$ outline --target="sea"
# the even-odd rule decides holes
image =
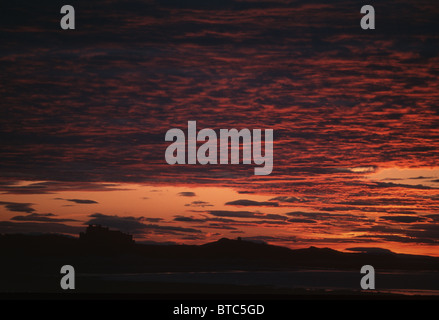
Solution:
[[[320,269],[306,270],[251,271],[242,271],[238,270],[206,272],[170,272],[148,273],[102,274],[82,274],[86,277],[97,277],[103,280],[113,281],[145,283],[152,282],[156,283],[207,284],[213,284],[247,286],[263,286],[282,289],[300,289],[326,291],[344,291],[355,292],[366,291],[361,288],[360,281],[364,275],[357,271],[324,270]],[[439,296],[439,271],[392,271],[375,272],[375,289],[367,291],[408,295],[430,295]]]

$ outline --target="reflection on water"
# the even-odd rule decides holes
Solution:
[[[234,270],[236,271],[206,272],[173,272],[159,273],[113,274],[98,275],[94,274],[82,275],[102,278],[106,280],[119,281],[150,282],[181,283],[214,284],[267,286],[281,288],[296,288],[334,290],[341,290],[360,291],[360,281],[363,275],[356,271],[320,270],[269,271],[252,271],[254,272]],[[395,272],[376,272],[375,278],[376,286],[376,292],[393,293],[412,295],[439,295],[439,272],[404,272],[399,271]]]

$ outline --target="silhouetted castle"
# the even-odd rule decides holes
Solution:
[[[80,233],[80,240],[90,244],[97,244],[117,246],[126,245],[130,245],[134,244],[134,239],[133,241],[132,235],[127,234],[117,230],[111,230],[110,231],[108,227],[104,227],[100,225],[89,225],[86,230],[85,233],[83,232]]]

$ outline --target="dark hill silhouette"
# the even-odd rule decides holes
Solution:
[[[410,255],[381,251],[377,253],[346,253],[326,248],[312,247],[294,250],[284,247],[241,240],[222,239],[201,245],[174,245],[136,244],[117,233],[109,233],[104,236],[115,235],[113,240],[106,242],[101,239],[76,238],[53,234],[37,235],[0,235],[0,293],[21,292],[60,292],[60,267],[67,264],[74,266],[78,279],[78,288],[84,292],[162,292],[229,292],[280,292],[278,287],[264,285],[253,287],[240,284],[219,286],[209,283],[167,283],[154,280],[147,283],[128,281],[122,282],[106,277],[106,275],[125,274],[150,274],[155,279],[155,273],[181,274],[182,279],[194,274],[220,274],[238,270],[259,279],[261,273],[273,275],[284,272],[297,271],[299,275],[304,269],[314,269],[321,273],[323,269],[332,269],[336,271],[355,271],[356,275],[364,264],[374,265],[376,271],[385,270],[439,270],[439,258],[434,257]],[[339,272],[323,272],[326,281],[337,283],[350,280],[336,278]],[[427,289],[435,286],[430,281],[436,281],[434,277],[422,280]],[[321,280],[317,279],[311,279],[311,283],[317,283]]]
[[[200,247],[202,252],[206,255],[213,255],[229,257],[252,258],[259,258],[265,256],[278,256],[287,255],[292,251],[285,247],[275,246],[264,243],[258,243],[249,241],[241,240],[233,240],[226,238],[219,239],[220,240],[202,245]]]
[[[217,241],[200,245],[172,245],[138,244],[128,241],[114,245],[114,242],[100,242],[97,247],[95,239],[88,242],[83,236],[81,239],[52,234],[53,235],[0,235],[0,254],[4,262],[1,267],[13,270],[22,263],[33,263],[35,269],[40,263],[41,269],[45,268],[44,264],[58,263],[57,259],[79,264],[85,270],[102,270],[119,272],[179,271],[220,270],[230,269],[253,270],[288,268],[355,269],[359,270],[365,264],[373,265],[377,269],[406,270],[439,270],[439,258],[435,257],[394,253],[382,251],[377,253],[353,252],[346,253],[327,248],[320,248],[312,247],[301,249],[291,249],[284,247],[261,243],[223,238]]]

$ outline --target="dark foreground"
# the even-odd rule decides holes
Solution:
[[[329,249],[310,248],[297,250],[237,240],[226,239],[200,246],[129,245],[122,246],[80,242],[78,239],[52,235],[40,236],[0,236],[0,246],[2,257],[0,268],[0,299],[147,299],[216,299],[220,298],[253,299],[358,299],[439,299],[439,258],[396,254],[344,253]],[[360,290],[360,268],[366,264],[374,266],[376,271],[377,290]],[[60,270],[63,265],[72,265],[75,269],[75,290],[63,290],[60,286],[61,275]]]

